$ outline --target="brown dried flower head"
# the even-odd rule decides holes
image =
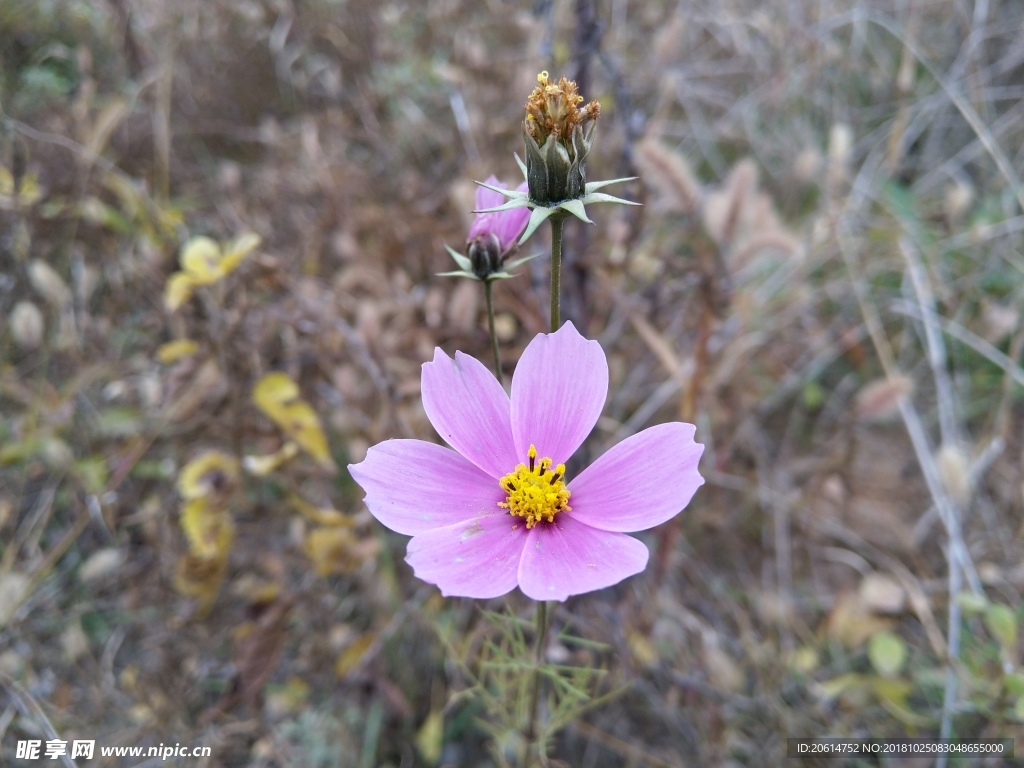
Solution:
[[[542,146],[551,134],[571,148],[571,135],[575,128],[598,118],[600,114],[600,106],[597,101],[592,101],[582,108],[578,106],[585,100],[579,95],[576,82],[569,80],[563,75],[556,84],[551,83],[548,71],[543,71],[538,76],[538,84],[531,93],[525,105],[526,113],[526,129],[530,136]]]

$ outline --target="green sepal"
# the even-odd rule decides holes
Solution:
[[[504,272],[515,268],[536,258],[542,254],[541,251],[527,256],[520,258],[508,263],[505,267]]]
[[[558,207],[548,207],[538,206],[533,209],[527,226],[517,244],[522,245],[542,223],[558,211]]]
[[[507,211],[531,206],[529,199],[524,196],[523,198],[513,199],[499,206],[495,207],[476,210],[472,211],[474,214]]]
[[[504,196],[511,199],[524,199],[528,198],[528,194],[517,190],[504,188],[493,186],[483,182],[475,181],[476,184],[487,189],[500,193]]]
[[[463,277],[478,281],[481,279],[471,272],[460,270],[455,271],[440,273],[436,273],[436,276],[455,277]]]
[[[612,203],[636,206],[643,205],[640,203],[630,201],[600,192],[596,192],[588,194],[581,199],[582,204],[601,203]]]
[[[575,199],[565,201],[555,206],[570,213],[586,223],[594,224],[587,216],[583,201],[579,199]]]
[[[591,182],[586,184],[584,191],[585,195],[589,195],[597,190],[609,185],[635,180],[639,177],[625,177],[616,179]]]
[[[445,248],[455,261],[461,270],[472,271],[472,261],[466,256],[459,253],[445,244]]]
[[[524,180],[528,180],[528,174],[527,167],[524,161],[520,158],[518,154],[514,152],[514,157],[524,177]]]

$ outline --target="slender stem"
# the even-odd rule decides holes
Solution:
[[[548,632],[553,612],[549,613],[547,602],[538,600],[536,612],[535,626],[535,651],[533,677],[529,703],[529,718],[525,735],[522,768],[528,768],[531,764],[531,754],[536,746],[538,765],[540,762],[540,750],[538,737],[537,718],[542,680],[541,668],[544,661]]]
[[[560,325],[560,279],[563,225],[564,216],[560,211],[549,218],[552,230],[551,275],[550,317],[551,321],[551,333],[557,331]]]
[[[495,374],[500,384],[503,383],[503,378],[500,357],[498,340],[495,330],[495,325],[494,312],[492,298],[492,280],[484,280],[484,286],[489,332],[491,340]]]

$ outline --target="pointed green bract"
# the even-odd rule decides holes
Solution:
[[[587,216],[583,201],[580,199],[575,199],[560,203],[557,207],[570,213],[586,223],[594,224]]]
[[[519,245],[523,244],[543,222],[556,213],[558,207],[535,207],[532,211],[530,219],[526,228],[519,241]]]
[[[518,153],[514,153],[514,157],[524,177],[524,180],[528,180],[528,172],[527,167],[524,161],[519,157]]]
[[[639,177],[624,177],[616,179],[599,181],[587,183],[585,186],[585,195],[589,195],[597,190],[610,185],[635,180]]]
[[[507,211],[531,206],[529,200],[525,197],[517,199],[513,199],[505,203],[500,206],[475,210],[472,212],[477,214],[482,213],[489,213]]]
[[[500,193],[504,196],[513,199],[524,199],[528,197],[527,193],[518,191],[513,189],[509,189],[493,186],[486,183],[477,181],[476,184],[487,189]]]
[[[445,244],[445,247],[448,252],[457,263],[461,270],[470,271],[472,270],[472,263],[469,258],[464,255],[459,253]]]
[[[528,256],[517,259],[509,263],[505,267],[505,271],[516,268],[517,267],[536,258],[542,254],[538,252]]]
[[[604,193],[596,192],[587,195],[580,200],[584,205],[594,203],[602,203],[600,202],[639,206],[643,204],[630,201]]]

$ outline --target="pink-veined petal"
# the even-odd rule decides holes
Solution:
[[[649,555],[647,548],[642,542],[625,534],[597,530],[563,514],[558,514],[552,523],[542,523],[529,530],[525,548],[519,565],[518,582],[523,593],[535,600],[553,600],[564,601],[567,597],[608,587],[642,571],[646,566]]]
[[[485,599],[505,594],[516,587],[520,560],[527,540],[525,526],[520,523],[515,529],[516,519],[502,512],[419,534],[409,542],[406,559],[418,578],[437,585],[445,597],[458,596]]]
[[[475,192],[475,210],[500,206],[506,199],[502,194],[478,185]],[[493,187],[506,188],[505,184],[492,174],[484,182]]]
[[[348,466],[352,477],[366,492],[365,503],[373,515],[385,526],[402,534],[413,535],[498,511],[497,503],[505,498],[505,494],[495,480],[456,452],[444,447],[423,441],[406,439],[391,439],[370,448],[363,462]]]
[[[527,346],[516,367],[511,388],[511,424],[518,460],[524,461],[531,444],[535,445],[540,457],[550,457],[556,464],[566,462],[594,427],[604,406],[608,387],[608,367],[604,353],[597,341],[590,341],[582,337],[571,322],[567,322],[555,333],[537,335]]]
[[[651,427],[628,438],[610,449],[569,483],[571,512],[565,513],[590,526],[607,531],[630,532],[648,529],[668,520],[684,508],[704,481],[697,468],[704,446],[693,441],[695,427],[690,424],[675,422]]]
[[[503,388],[485,366],[472,357],[457,351],[453,361],[438,347],[432,362],[423,364],[421,389],[423,406],[429,420],[444,440],[471,462],[493,477],[497,479],[515,468],[517,460],[511,434],[509,400]]]

